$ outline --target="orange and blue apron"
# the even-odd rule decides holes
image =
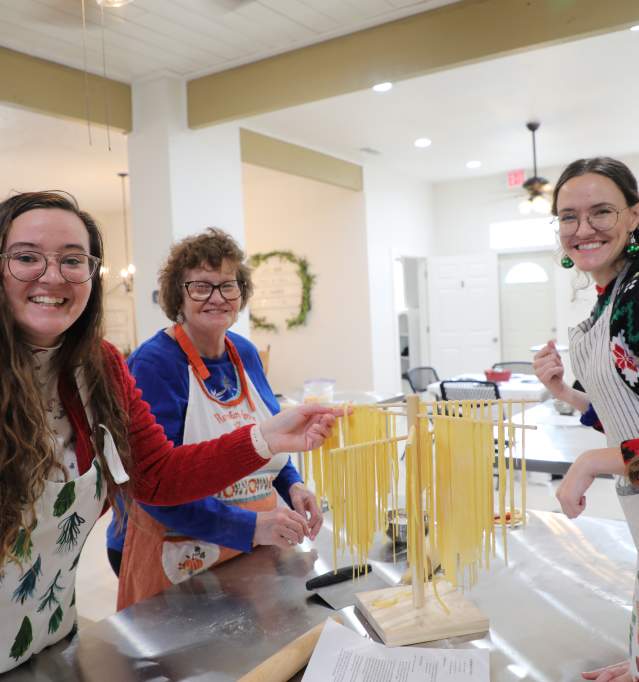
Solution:
[[[118,610],[157,594],[173,584],[177,584],[242,552],[227,547],[175,534],[133,502],[129,514],[129,520],[123,553],[119,585]],[[210,393],[204,383],[210,374],[192,343],[180,326],[176,325],[174,329],[176,340],[186,355],[189,363],[189,395],[184,427],[183,444],[195,443],[217,438],[246,424],[258,423],[272,416],[244,368],[239,354],[230,340],[225,338],[226,349],[235,367],[240,385],[240,394],[234,400],[222,402]],[[222,502],[257,512],[270,511],[277,506],[277,497],[272,483],[287,462],[290,455],[283,453],[275,456],[261,468],[214,496]]]

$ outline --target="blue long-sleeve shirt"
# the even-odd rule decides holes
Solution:
[[[128,360],[130,370],[157,420],[163,426],[167,436],[176,445],[182,445],[189,392],[188,360],[176,341],[160,330],[137,349]],[[251,550],[256,521],[256,512],[229,505],[213,497],[208,497],[191,503],[171,507],[141,505],[151,516],[175,533],[247,552]],[[244,368],[264,402],[273,415],[279,412],[279,405],[268,383],[256,348],[250,341],[232,332],[226,332],[242,359]],[[211,375],[205,382],[208,389],[223,401],[231,400],[238,395],[240,389],[232,362],[226,353],[219,359],[203,359]],[[289,490],[294,483],[302,481],[290,458],[273,482],[274,487],[287,504],[291,505]],[[115,513],[107,530],[107,548],[122,552],[126,531],[126,518],[122,530],[118,532]]]

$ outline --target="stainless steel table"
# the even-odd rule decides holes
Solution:
[[[331,529],[324,528],[314,549],[296,548],[286,551],[266,547],[234,560],[85,629],[71,641],[58,644],[37,656],[34,660],[3,676],[3,680],[75,681],[110,682],[233,680],[328,615],[330,610],[306,593],[303,582],[316,571],[322,573],[330,566]],[[491,682],[574,682],[582,670],[620,660],[626,654],[631,592],[635,570],[635,550],[624,522],[586,518],[573,522],[551,512],[530,512],[528,528],[508,530],[509,567],[498,560],[468,595],[490,618],[490,632],[476,638],[467,637],[441,641],[431,646],[488,648],[491,653]],[[393,566],[390,542],[379,542],[370,557],[375,570],[393,583],[406,566],[402,554]],[[342,611],[353,628],[365,632],[352,606]]]

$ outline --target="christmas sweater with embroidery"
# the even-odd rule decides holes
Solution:
[[[183,438],[189,392],[188,359],[177,342],[161,330],[141,345],[129,358],[129,366],[153,413],[172,441],[181,445]],[[228,504],[210,496],[190,503],[174,506],[142,506],[151,516],[173,532],[245,552],[251,552],[257,516],[256,512]],[[232,332],[227,332],[227,336],[235,346],[247,373],[260,396],[273,415],[280,411],[279,404],[268,383],[256,348],[250,341]],[[205,382],[210,393],[223,402],[233,400],[240,390],[233,365],[226,351],[220,359],[202,359],[211,375]],[[290,459],[274,480],[272,484],[287,504],[291,505],[289,490],[292,485],[302,480]],[[107,530],[107,548],[122,552],[126,531],[126,517],[121,531],[119,531],[115,513]]]
[[[610,349],[613,356],[615,369],[626,385],[639,397],[639,262],[633,261],[620,286],[614,301],[610,322]],[[626,473],[634,485],[639,485],[639,437],[620,442],[620,447],[626,468]],[[597,300],[591,314],[591,319],[594,324],[610,303],[616,280],[615,278],[604,287],[596,286]],[[591,403],[581,418],[581,423],[601,431],[604,429]]]

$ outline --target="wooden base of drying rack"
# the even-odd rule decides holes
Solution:
[[[488,618],[471,602],[463,596],[460,590],[452,588],[449,583],[439,583],[438,592],[451,613],[445,612],[430,588],[426,584],[424,607],[414,607],[411,586],[391,587],[373,591],[358,593],[356,597],[356,605],[385,644],[389,646],[407,645],[444,639],[451,637],[487,632],[489,625]]]

